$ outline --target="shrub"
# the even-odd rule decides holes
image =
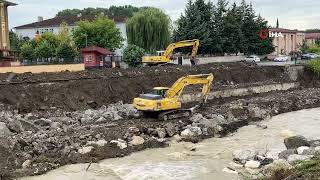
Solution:
[[[137,67],[141,65],[142,63],[142,57],[145,53],[145,51],[144,49],[139,47],[139,46],[134,45],[130,45],[124,50],[123,59],[124,57],[124,62],[128,64],[131,67]]]

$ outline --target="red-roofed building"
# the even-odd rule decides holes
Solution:
[[[95,16],[64,16],[60,17],[56,17],[49,19],[44,20],[43,17],[38,17],[38,21],[36,22],[15,27],[15,30],[18,35],[22,37],[28,37],[32,39],[46,32],[58,33],[60,28],[60,26],[63,22],[67,23],[70,30],[72,30],[77,26],[77,22],[85,20],[92,21],[97,17]],[[120,49],[117,49],[115,52],[116,54],[121,55],[123,50],[127,45],[126,23],[127,18],[123,16],[118,16],[120,17],[111,17],[115,22],[117,27],[120,31],[125,41],[123,42],[124,46]]]
[[[316,40],[320,40],[320,33],[307,33],[306,36],[306,40],[308,45],[315,44],[316,42]]]
[[[107,67],[118,67],[121,60],[115,53],[107,49],[101,48],[102,47],[91,46],[93,47],[89,47],[81,49],[81,52],[86,69],[87,68]]]

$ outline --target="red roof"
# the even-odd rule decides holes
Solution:
[[[59,16],[61,17],[56,17],[49,19],[41,21],[28,24],[16,27],[14,28],[17,29],[24,29],[33,28],[52,27],[58,27],[64,22],[68,24],[70,26],[75,26],[77,22],[86,20],[91,21],[95,20],[96,18],[96,16]],[[118,16],[116,17],[109,17],[117,23],[121,23],[125,22],[127,18],[123,16]]]
[[[308,39],[316,39],[320,38],[320,33],[307,33],[305,38]]]
[[[99,47],[94,46],[90,46],[92,47],[89,47],[81,49],[81,51],[82,53],[87,52],[97,52],[103,55],[114,55],[115,53],[107,49]]]

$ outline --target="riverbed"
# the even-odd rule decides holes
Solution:
[[[261,122],[269,128],[265,129],[252,125],[241,128],[235,133],[223,138],[213,138],[205,140],[197,144],[188,143],[184,142],[180,143],[173,141],[168,148],[156,149],[150,149],[135,153],[129,156],[121,158],[107,159],[95,164],[84,164],[68,165],[49,172],[45,175],[21,178],[21,180],[91,180],[114,179],[137,180],[161,179],[165,180],[176,179],[213,179],[232,180],[239,179],[238,175],[221,171],[232,162],[232,154],[234,150],[249,149],[255,149],[266,152],[272,156],[285,149],[283,142],[283,138],[294,135],[302,135],[310,139],[320,139],[320,132],[317,127],[320,127],[320,108],[287,113],[272,117],[271,119]]]

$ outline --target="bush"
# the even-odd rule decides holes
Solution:
[[[144,49],[139,47],[139,46],[134,45],[130,45],[124,50],[123,59],[124,57],[124,62],[128,64],[131,67],[137,67],[141,65],[142,63],[142,57],[145,53],[145,51]]]
[[[315,73],[318,78],[320,78],[320,58],[319,58],[315,60],[313,60],[307,63],[307,65],[306,65],[308,69],[312,71],[314,73]]]

